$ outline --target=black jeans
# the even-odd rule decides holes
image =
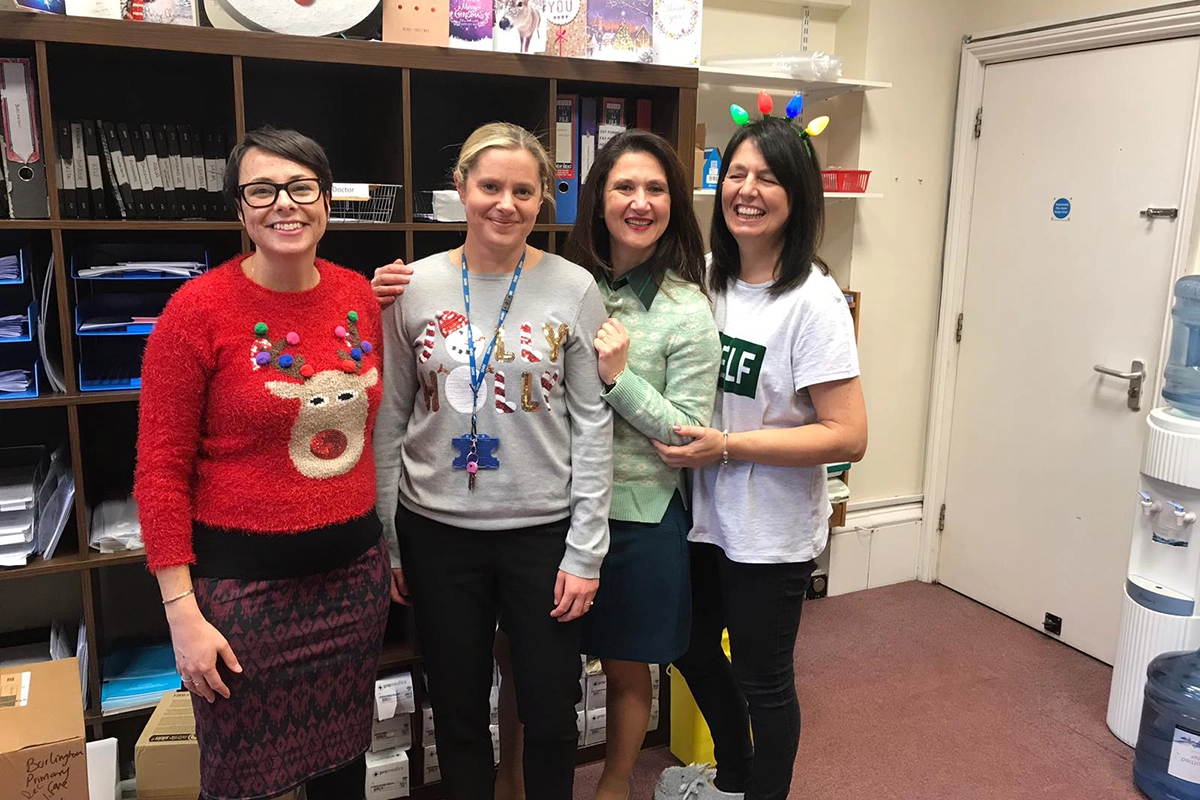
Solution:
[[[815,563],[749,564],[732,562],[717,545],[691,543],[693,619],[688,652],[674,664],[681,671],[713,735],[717,765],[716,787],[724,792],[745,793],[745,800],[787,800],[800,736],[800,710],[795,686],[794,653],[804,597]],[[721,646],[722,630],[728,627],[733,664],[725,656]]]
[[[564,554],[568,521],[524,529],[504,531],[473,531],[440,524],[401,508],[396,520],[403,562],[414,607],[437,732],[437,746],[446,797],[450,800],[488,800],[494,797],[495,776],[489,722],[489,696],[493,672],[493,646],[498,621],[509,637],[519,717],[525,729],[524,770],[527,800],[571,800],[578,734],[575,706],[581,698],[580,620],[562,624],[550,616],[559,565]]]

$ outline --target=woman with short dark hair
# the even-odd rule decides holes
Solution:
[[[381,393],[380,312],[364,277],[315,257],[328,221],[332,174],[321,145],[294,131],[267,128],[248,133],[229,156],[224,193],[256,248],[181,286],[168,303],[147,343],[143,364],[135,488],[149,568],[158,580],[181,678],[193,697],[200,756],[201,794],[207,800],[275,797],[306,783],[308,800],[352,800],[365,794],[365,752],[370,746],[374,683],[389,605],[390,572],[376,513],[372,431]]]

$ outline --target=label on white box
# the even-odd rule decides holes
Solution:
[[[586,740],[587,716],[585,711],[581,710],[577,712],[578,747],[584,747],[586,744]]]
[[[415,700],[411,673],[406,672],[377,679],[375,686],[375,719],[382,721],[391,719],[398,713],[415,713]]]
[[[589,746],[604,743],[606,739],[606,709],[599,709],[587,712],[587,719],[586,744]]]
[[[422,732],[423,734],[423,740],[427,743],[432,743],[435,738],[435,727],[432,708],[427,702],[422,708],[423,726]]]
[[[409,762],[405,750],[391,750],[380,753],[367,752],[366,757],[366,800],[392,800],[409,796]]]
[[[590,712],[602,709],[606,707],[607,683],[607,677],[602,673],[587,676],[586,705],[586,710]]]
[[[426,745],[423,749],[424,777],[424,783],[427,784],[437,782],[441,780],[440,766],[436,745]]]
[[[412,746],[411,714],[406,713],[397,715],[391,719],[383,721],[374,721],[372,727],[372,733],[371,752],[377,752],[398,748],[406,750]]]

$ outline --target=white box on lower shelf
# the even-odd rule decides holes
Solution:
[[[372,739],[370,748],[372,752],[381,752],[386,750],[399,749],[406,750],[412,746],[411,714],[401,713],[388,720],[382,721],[373,721],[372,728]]]
[[[425,745],[423,749],[424,784],[429,784],[437,782],[441,780],[440,764],[437,752],[437,748],[435,744]]]
[[[378,753],[368,752],[366,756],[366,800],[391,800],[409,796],[410,777],[409,772],[409,762],[406,751],[397,749]]]

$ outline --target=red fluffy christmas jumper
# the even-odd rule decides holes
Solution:
[[[372,431],[381,394],[380,313],[369,284],[361,275],[318,259],[319,283],[311,290],[293,293],[271,291],[250,281],[243,272],[241,255],[205,275],[187,282],[170,300],[150,336],[143,359],[137,466],[134,489],[150,570],[193,562],[192,522],[254,534],[285,535],[343,522],[370,512],[376,499]]]

